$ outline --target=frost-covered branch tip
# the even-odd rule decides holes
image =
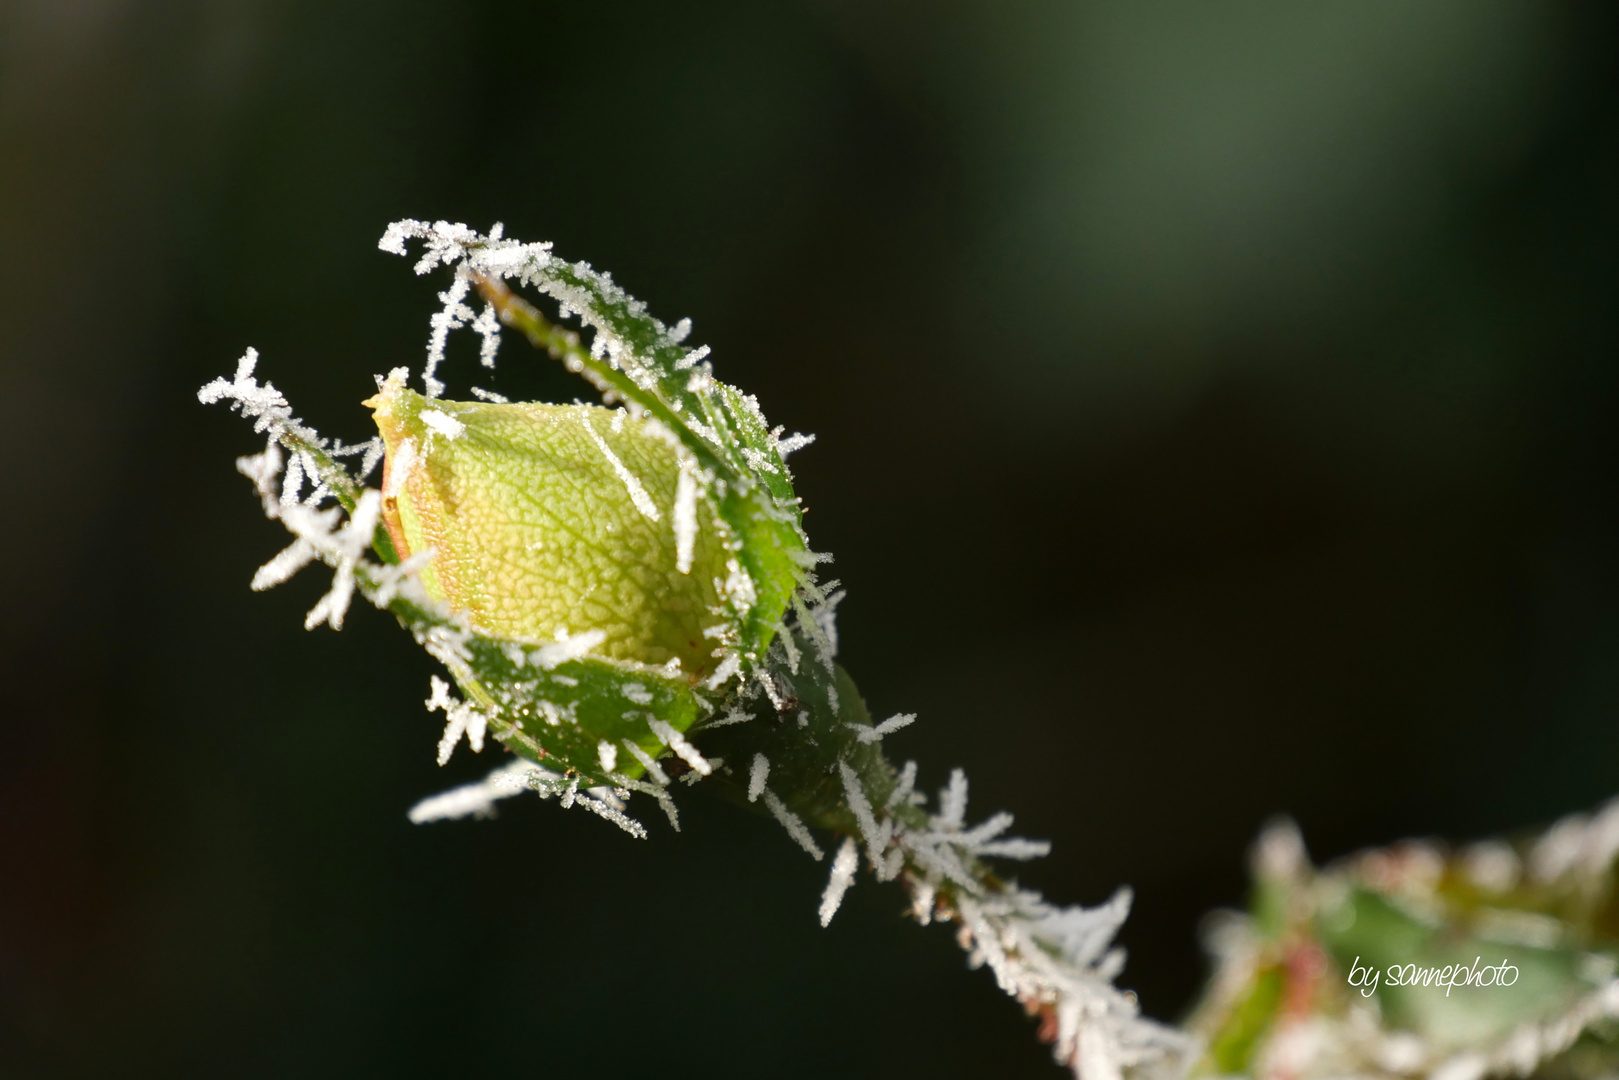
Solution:
[[[397,256],[419,244],[415,272],[449,271],[429,331],[419,395],[406,368],[389,373],[369,401],[380,438],[353,448],[325,440],[295,415],[279,389],[257,380],[251,349],[233,374],[202,387],[200,400],[228,403],[270,439],[265,451],[238,463],[293,541],[255,574],[254,588],[270,588],[316,560],[332,568],[334,579],[305,622],[341,628],[355,593],[395,615],[451,677],[431,679],[427,710],[444,714],[436,755],[443,765],[463,740],[477,753],[492,739],[518,756],[486,777],[417,803],[411,821],[490,816],[498,802],[526,790],[591,812],[642,838],[648,829],[625,811],[632,795],[651,797],[679,830],[672,783],[703,783],[771,816],[817,861],[833,853],[817,917],[829,925],[864,863],[878,882],[899,881],[918,922],[953,921],[973,966],[988,966],[1001,987],[1038,1017],[1057,1058],[1084,1080],[1117,1080],[1125,1070],[1173,1069],[1189,1052],[1185,1038],[1140,1016],[1133,998],[1112,985],[1123,957],[1110,943],[1129,906],[1126,891],[1098,908],[1058,907],[990,870],[988,859],[1023,860],[1046,855],[1049,843],[1009,835],[1010,813],[968,823],[966,772],[954,769],[930,813],[912,762],[896,772],[883,756],[885,739],[915,722],[911,713],[873,723],[837,659],[839,583],[818,577],[831,555],[810,549],[786,458],[813,440],[769,425],[754,397],[715,378],[708,348],[689,346],[690,320],[662,323],[606,274],[535,245],[451,223],[404,220],[389,226],[378,247]],[[603,392],[603,406],[511,402],[492,389],[470,388],[468,401],[449,400],[439,373],[455,330],[478,334],[480,365],[493,370],[506,326]],[[590,339],[547,319],[518,289],[547,298]],[[364,484],[379,458],[385,462],[380,491]],[[361,455],[357,476],[342,461]]]

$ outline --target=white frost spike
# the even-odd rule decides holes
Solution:
[[[482,339],[480,350],[480,363],[487,368],[494,368],[500,342],[500,324],[493,305],[486,304],[472,325],[472,329],[480,335]]]
[[[644,826],[618,809],[587,794],[576,794],[571,801],[611,822],[638,839],[645,839],[648,835]],[[564,806],[569,805],[569,799],[565,795]]]
[[[250,588],[255,591],[262,591],[283,583],[316,558],[316,550],[308,540],[300,537],[258,569],[253,577]]]
[[[596,444],[620,480],[625,486],[636,509],[644,516],[655,523],[661,519],[660,513],[638,478],[628,470],[621,460],[617,457],[587,420],[580,419],[580,423]]]
[[[436,675],[430,678],[430,697],[425,703],[429,712],[441,709],[446,713],[446,726],[438,748],[438,764],[442,766],[447,763],[455,747],[464,733],[473,752],[481,752],[486,731],[487,718],[483,712],[468,702],[457,700],[449,695],[449,686]]]
[[[393,499],[398,497],[418,463],[417,445],[415,439],[407,437],[398,446],[392,459],[388,464],[386,481],[383,488],[383,498]]]
[[[886,736],[911,724],[916,720],[916,714],[899,714],[871,727],[855,724],[846,725],[854,729],[859,741],[867,744],[877,742]]]
[[[784,805],[777,795],[767,787],[762,792],[763,800],[772,814],[796,842],[817,861],[824,859],[824,854],[802,821]]]
[[[829,880],[823,896],[819,911],[821,927],[827,927],[839,908],[844,894],[852,883],[858,866],[858,853],[855,838],[846,837],[833,861]]]
[[[606,632],[599,630],[592,630],[569,636],[564,636],[557,642],[540,647],[530,654],[529,659],[533,665],[548,671],[565,662],[583,657],[606,639]]]
[[[734,651],[730,651],[723,659],[715,671],[704,684],[709,689],[716,689],[728,681],[741,667],[741,657]]]
[[[198,400],[207,405],[226,399],[245,417],[253,419],[255,432],[268,432],[277,437],[284,433],[318,444],[320,440],[316,433],[294,417],[284,396],[268,380],[261,387],[253,376],[259,355],[256,349],[249,348],[239,361],[233,380],[227,382],[224,378],[217,378],[198,390]]]
[[[811,444],[815,441],[815,435],[795,433],[795,434],[777,440],[776,446],[779,456],[784,459],[790,454]]]
[[[940,813],[936,821],[938,826],[959,828],[963,822],[966,810],[968,783],[964,771],[958,767],[952,771],[947,788],[940,790]]]
[[[981,856],[1005,858],[1017,861],[1025,861],[1049,855],[1051,848],[1050,841],[1019,838],[1011,838],[980,845],[974,849],[974,853]]]
[[[880,829],[875,819],[871,804],[855,771],[843,760],[838,763],[842,781],[850,808],[855,816],[863,838],[874,861],[879,860],[889,838],[885,831]]]
[[[625,738],[622,743],[630,752],[633,757],[643,766],[656,784],[663,786],[669,783],[668,776],[652,757],[644,750],[631,740]]]
[[[448,439],[453,440],[465,432],[465,426],[462,422],[446,413],[436,409],[425,409],[420,412],[420,419],[435,432],[444,436]]]
[[[381,498],[375,490],[367,489],[362,495],[348,523],[336,532],[330,531],[329,511],[323,513],[298,505],[283,508],[280,517],[294,533],[312,544],[335,572],[331,588],[307,615],[304,628],[310,629],[326,621],[335,630],[340,630],[355,588],[355,570],[372,541],[381,511]]]
[[[765,755],[761,753],[756,753],[751,766],[747,795],[749,803],[756,801],[760,794],[764,792],[770,765]]]
[[[378,437],[370,440],[365,444],[357,479],[363,482],[385,457],[385,445],[382,439]]]
[[[937,886],[932,882],[928,881],[919,881],[913,887],[911,915],[922,925],[928,925],[932,920]]]
[[[437,367],[444,359],[444,352],[448,334],[451,330],[465,325],[475,317],[472,309],[463,303],[472,285],[467,275],[458,272],[449,289],[439,294],[443,309],[431,317],[430,322],[432,328],[423,378],[427,398],[438,398],[444,390],[444,384],[434,377]]]
[[[294,453],[288,462],[284,477],[280,501],[284,505],[301,503],[300,494],[304,478],[303,455]]]
[[[598,744],[598,756],[599,762],[604,772],[612,773],[617,761],[617,747],[607,740],[601,740]]]
[[[675,371],[689,370],[706,357],[710,352],[710,347],[705,345],[690,351],[673,365]],[[681,324],[677,324],[677,330],[682,324],[688,334],[691,326],[688,320],[681,320]]]
[[[686,463],[682,462],[677,482],[676,496],[672,512],[672,522],[676,539],[677,571],[688,575],[691,569],[698,526],[696,511],[698,488],[695,478]]]
[[[886,808],[890,810],[909,801],[914,790],[917,773],[917,764],[915,760],[908,760],[902,770],[897,783],[886,803]]]
[[[473,816],[488,817],[493,815],[495,801],[520,795],[529,788],[528,776],[535,773],[554,778],[553,774],[526,760],[519,759],[494,771],[482,781],[458,787],[421,800],[408,813],[409,820],[415,824]]]
[[[1003,811],[993,815],[985,821],[961,834],[958,841],[963,846],[976,848],[1005,832],[1014,822],[1013,815]]]
[[[734,707],[724,716],[708,722],[704,725],[704,730],[747,722],[754,718],[752,714],[741,708]]]
[[[283,457],[279,444],[272,440],[262,453],[236,459],[236,470],[251,481],[268,511],[272,508],[276,499],[275,481],[282,467]]]
[[[658,719],[649,719],[648,724],[654,734],[694,770],[704,776],[710,775],[712,768],[708,762],[682,734],[666,722]]]

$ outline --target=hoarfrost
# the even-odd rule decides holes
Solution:
[[[426,409],[421,411],[420,418],[430,429],[452,441],[465,432],[465,425],[460,421],[446,413],[436,409]]]
[[[595,443],[629,493],[632,503],[641,514],[653,522],[660,521],[661,515],[639,479],[622,462],[590,424],[583,417],[579,421]]]
[[[316,550],[310,542],[300,536],[296,541],[258,569],[249,587],[255,591],[262,591],[283,583],[294,574],[316,558]]]
[[[762,797],[770,812],[798,844],[817,861],[824,859],[824,854],[802,821],[790,810],[786,807],[775,793],[767,787],[762,790]]]
[[[816,437],[812,434],[802,434],[797,433],[776,440],[776,448],[779,456],[784,459],[790,454],[806,447],[814,442]]]
[[[959,827],[964,819],[967,801],[968,784],[965,772],[959,767],[952,771],[947,787],[940,792],[940,813],[938,821],[948,827]]]
[[[734,651],[730,651],[725,656],[714,672],[704,684],[708,689],[716,689],[725,684],[741,667],[741,656]]]
[[[675,500],[671,515],[676,540],[677,570],[683,574],[689,574],[692,566],[698,525],[696,510],[698,485],[690,469],[683,460],[679,473]]]
[[[655,783],[661,786],[666,786],[669,782],[669,778],[662,768],[657,763],[654,758],[632,740],[623,738],[622,743],[630,752],[633,757],[644,767]]]
[[[450,697],[448,684],[437,676],[431,676],[430,681],[430,697],[425,703],[429,712],[441,709],[447,714],[445,730],[438,747],[438,764],[442,766],[446,764],[464,733],[473,752],[481,752],[487,727],[487,715],[473,704]]]
[[[902,769],[896,785],[886,802],[885,809],[891,810],[898,806],[910,804],[918,771],[916,760],[909,760]]]
[[[409,810],[408,819],[415,824],[469,817],[493,817],[496,801],[518,795],[529,789],[528,776],[536,773],[551,777],[556,775],[525,759],[518,759],[490,773],[484,780],[462,786],[422,799]]]
[[[573,635],[562,634],[557,642],[539,647],[529,654],[530,663],[537,667],[548,671],[563,663],[583,657],[607,639],[603,630],[592,630]]]
[[[472,325],[472,329],[479,334],[482,339],[480,350],[480,363],[487,368],[494,368],[500,342],[500,325],[496,311],[492,304],[486,304]]]
[[[756,801],[765,788],[770,766],[767,757],[761,753],[756,753],[752,761],[747,792],[747,798],[750,803]]]
[[[664,721],[649,717],[648,725],[657,737],[694,770],[704,776],[710,775],[712,769],[709,763],[683,735],[671,725]]]
[[[448,290],[438,294],[444,308],[430,318],[432,328],[423,376],[426,398],[438,398],[444,390],[444,384],[435,377],[437,367],[443,362],[445,348],[450,330],[466,325],[474,316],[473,310],[463,302],[472,286],[469,278],[457,274]]]
[[[846,837],[832,863],[829,880],[823,895],[819,911],[821,927],[827,927],[841,905],[843,896],[852,883],[858,866],[857,846],[853,837]]]
[[[383,496],[387,499],[396,499],[403,490],[418,462],[417,442],[414,438],[407,437],[400,442],[388,466],[386,479],[383,489]]]
[[[850,724],[846,726],[854,729],[859,741],[867,744],[877,742],[886,736],[911,724],[916,720],[916,714],[899,714],[873,726]]]
[[[887,846],[892,827],[889,821],[885,820],[882,827],[878,825],[869,800],[856,773],[846,762],[840,761],[838,765],[847,800],[873,861],[878,860]]]
[[[355,588],[355,571],[365,552],[370,546],[380,517],[381,499],[376,491],[367,489],[363,494],[350,519],[339,529],[332,528],[338,515],[336,510],[316,511],[300,504],[284,507],[278,516],[297,537],[292,547],[307,543],[324,562],[334,568],[332,587],[306,615],[305,628],[310,630],[324,622],[340,631]]]
[[[753,720],[753,714],[739,707],[734,707],[723,716],[706,722],[703,726],[703,730],[733,725]]]

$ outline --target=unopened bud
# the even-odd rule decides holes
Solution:
[[[654,422],[598,406],[459,402],[424,398],[392,376],[368,404],[386,445],[383,520],[401,557],[431,549],[431,562],[420,574],[425,590],[483,633],[502,638],[541,642],[598,630],[606,637],[591,651],[603,657],[660,666],[677,659],[688,680],[713,672],[726,618],[722,595],[728,575],[725,531],[682,463],[673,439]]]

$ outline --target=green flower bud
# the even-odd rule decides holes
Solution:
[[[596,656],[657,666],[674,664],[693,683],[713,673],[730,609],[727,586],[736,566],[727,547],[728,533],[683,467],[673,440],[656,423],[600,406],[458,402],[424,398],[392,377],[369,402],[386,447],[383,521],[400,556],[431,550],[431,560],[420,576],[425,589],[482,634],[536,644],[596,630],[606,637],[590,651]]]

